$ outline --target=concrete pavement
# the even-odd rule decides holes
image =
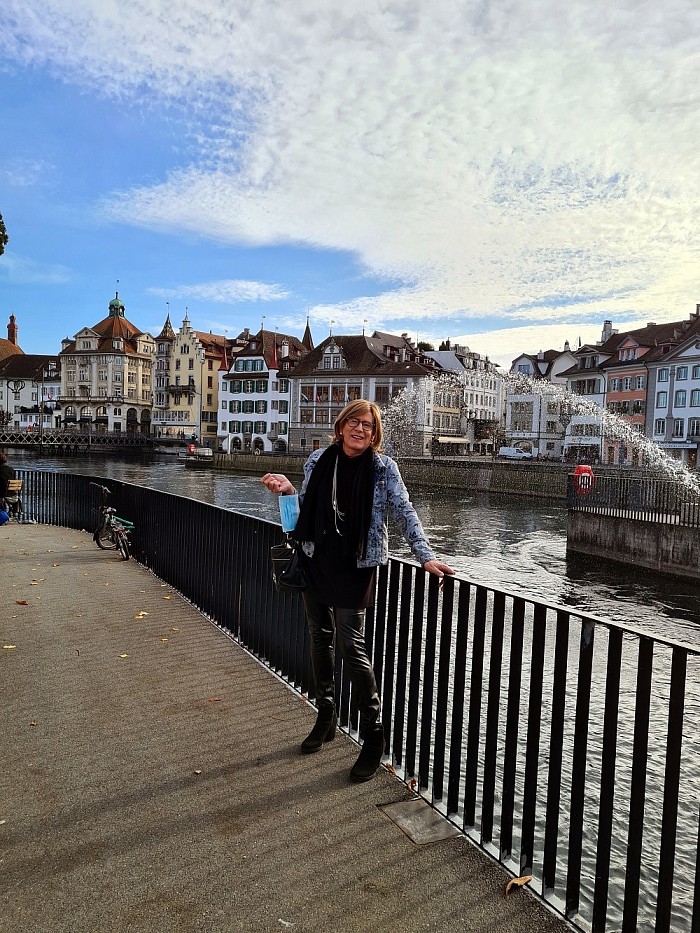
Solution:
[[[47,526],[10,524],[0,528],[0,761],[0,933],[51,933],[292,931],[296,933],[387,931],[521,931],[525,933],[560,933],[566,926],[523,890],[504,898],[505,873],[462,837],[416,846],[378,807],[410,797],[406,787],[385,770],[364,786],[350,784],[347,776],[359,749],[342,735],[316,755],[300,756],[298,745],[315,719],[311,708],[174,592],[137,563],[97,549],[88,533]]]

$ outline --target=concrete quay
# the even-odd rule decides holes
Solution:
[[[461,836],[418,846],[379,807],[411,797],[409,790],[385,769],[367,785],[353,785],[347,780],[358,746],[342,735],[316,755],[301,756],[298,744],[314,721],[314,710],[172,590],[137,563],[97,549],[89,533],[48,526],[8,524],[0,529],[0,710],[0,933],[170,933],[290,930],[294,933],[460,931],[557,933],[567,927],[524,889],[504,897],[505,873]]]

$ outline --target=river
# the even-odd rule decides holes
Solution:
[[[700,619],[700,586],[678,579],[666,578],[602,560],[566,557],[566,511],[562,503],[439,489],[415,488],[410,493],[435,552],[459,573],[484,584],[588,613],[623,624],[634,624],[655,635],[696,644]],[[9,450],[10,463],[19,468],[78,473],[116,479],[182,495],[255,516],[279,521],[277,501],[260,483],[256,476],[187,468],[174,456],[130,458],[99,454],[77,458],[39,458],[29,450]],[[410,557],[410,550],[397,533],[390,532],[390,549],[397,556]]]

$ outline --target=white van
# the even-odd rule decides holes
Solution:
[[[512,447],[504,446],[499,449],[498,456],[508,459],[519,460],[527,460],[532,459],[532,454],[529,452],[516,447]]]

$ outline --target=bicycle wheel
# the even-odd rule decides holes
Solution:
[[[115,533],[119,550],[123,560],[126,561],[131,557],[129,543],[126,533],[122,530]]]
[[[94,533],[93,537],[98,546],[102,549],[115,549],[117,546],[113,530],[106,522],[103,522]]]

